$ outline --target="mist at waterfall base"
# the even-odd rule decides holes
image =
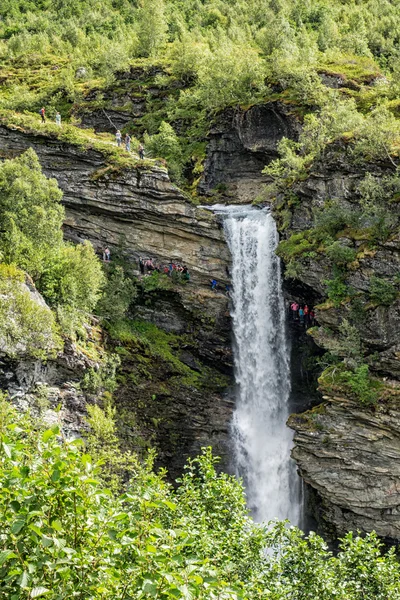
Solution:
[[[235,376],[237,388],[236,406],[233,417],[231,432],[234,451],[234,467],[237,475],[242,477],[246,490],[248,505],[254,519],[259,522],[275,519],[289,519],[292,525],[301,525],[301,488],[294,461],[290,457],[293,435],[286,423],[289,413],[290,379],[290,351],[285,328],[285,306],[282,291],[280,261],[275,252],[278,241],[278,235],[273,217],[268,210],[245,206],[221,207],[215,205],[214,210],[223,215],[223,226],[232,257],[231,291],[234,344]]]

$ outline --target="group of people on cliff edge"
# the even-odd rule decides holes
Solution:
[[[171,277],[176,273],[183,281],[190,281],[190,273],[186,265],[182,265],[171,260],[167,265],[163,265],[154,261],[156,260],[152,258],[147,258],[139,257],[139,268],[141,275],[152,274],[150,273],[156,272],[164,274]]]
[[[313,308],[308,306],[308,304],[300,304],[296,301],[294,301],[289,304],[289,315],[291,320],[298,323],[306,328],[313,327],[315,324],[315,312]]]
[[[120,130],[117,130],[115,135],[117,147],[121,147],[123,143],[125,147],[125,148],[129,153],[131,149],[131,136],[127,132],[124,137],[123,139]],[[143,144],[140,143],[137,150],[140,160],[144,160],[145,156],[144,152],[144,148]]]

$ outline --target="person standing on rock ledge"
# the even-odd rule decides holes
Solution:
[[[125,138],[125,148],[129,153],[130,149],[131,138],[128,133],[126,133]]]
[[[144,160],[144,147],[141,143],[138,148],[139,159]]]
[[[120,147],[122,142],[122,136],[120,130],[117,130],[115,135],[117,146]]]
[[[55,120],[57,126],[61,127],[61,116],[59,112],[57,111],[56,115]]]
[[[145,266],[144,261],[142,257],[139,257],[139,266],[141,275],[144,275],[145,271]]]
[[[42,107],[39,112],[39,113],[41,116],[42,123],[45,123],[46,122],[45,115],[45,107]]]
[[[110,260],[110,251],[108,247],[106,247],[103,252],[103,261],[105,262],[109,262]]]

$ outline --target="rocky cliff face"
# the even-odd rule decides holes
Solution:
[[[209,288],[209,279],[216,278],[222,291],[229,280],[229,254],[220,225],[212,213],[194,206],[170,181],[163,167],[120,169],[109,165],[101,152],[91,149],[84,151],[77,146],[49,136],[0,126],[0,152],[3,157],[14,157],[31,146],[36,151],[46,175],[56,178],[64,194],[63,201],[66,207],[65,236],[76,243],[88,238],[99,252],[107,245],[137,267],[139,256],[151,256],[164,265],[172,260],[186,264],[191,272],[191,284],[144,294],[136,307],[136,316],[154,324],[171,336],[168,342],[175,350],[179,364],[163,360],[146,345],[132,344],[122,358],[117,399],[123,419],[120,430],[127,440],[133,438],[137,422],[158,449],[161,464],[167,465],[173,476],[178,475],[187,455],[197,453],[203,445],[211,444],[218,455],[229,457],[228,430],[233,403],[229,391],[232,364],[228,299],[224,293],[212,293]],[[277,103],[220,116],[220,124],[211,131],[206,165],[200,191],[209,194],[219,183],[229,187],[228,201],[252,201],[260,189],[262,167],[276,154],[276,145],[283,135],[295,135],[299,125],[287,108]],[[131,119],[145,116],[150,95],[151,103],[164,101],[165,93],[152,83],[158,70],[147,72],[121,74],[117,89],[104,92],[100,103],[96,91],[77,109],[83,125],[94,126],[97,131],[113,130],[113,124],[121,126]]]
[[[298,252],[296,281],[291,280],[295,297],[299,284],[319,297],[316,315],[319,327],[309,331],[320,348],[337,353],[350,363],[355,359],[346,354],[346,343],[360,347],[364,363],[368,365],[372,376],[370,384],[377,389],[375,402],[363,401],[356,386],[345,386],[340,378],[341,365],[329,367],[319,380],[323,403],[302,415],[293,415],[288,422],[295,432],[293,456],[297,462],[302,476],[313,492],[313,509],[322,530],[335,537],[351,529],[365,531],[376,530],[379,535],[392,540],[399,539],[400,529],[398,464],[400,445],[399,414],[399,380],[400,298],[396,292],[400,263],[400,238],[398,224],[399,210],[396,202],[389,200],[386,210],[392,224],[391,233],[381,239],[371,239],[371,228],[357,229],[342,226],[331,241],[352,250],[352,261],[346,266],[338,267],[324,249],[324,242],[304,253]],[[347,145],[340,143],[329,148],[322,159],[313,166],[306,180],[297,184],[293,192],[297,198],[290,209],[290,224],[283,234],[287,238],[315,227],[315,211],[328,208],[334,202],[338,210],[353,214],[360,210],[360,184],[369,172],[378,183],[393,175],[393,166],[389,163],[356,165],[348,153]],[[371,287],[374,278],[385,282],[393,293],[391,299],[372,296]],[[330,299],[327,281],[335,278],[345,286],[342,298]],[[343,323],[346,319],[352,329],[344,336]],[[301,299],[307,301],[306,292]]]
[[[203,176],[199,185],[200,192],[206,196],[218,192],[226,203],[251,203],[262,194],[264,186],[268,179],[262,175],[263,168],[273,159],[277,157],[277,144],[284,136],[292,139],[296,139],[300,130],[300,123],[288,106],[280,102],[271,102],[264,105],[256,105],[247,110],[227,111],[222,115],[210,130]]]
[[[313,511],[321,530],[333,538],[350,530],[360,530],[366,532],[374,530],[389,541],[398,540],[400,536],[400,484],[400,412],[399,407],[400,387],[392,383],[387,387],[385,400],[373,411],[350,399],[340,389],[323,394],[324,403],[313,410],[290,418],[289,424],[296,432],[293,454],[304,480],[316,493]]]
[[[143,339],[130,340],[120,352],[122,361],[117,396],[122,434],[129,442],[138,426],[159,450],[160,464],[168,465],[173,475],[178,475],[186,456],[197,452],[202,445],[211,444],[226,461],[229,454],[227,431],[233,404],[229,393],[231,366],[229,309],[227,296],[209,292],[209,278],[228,282],[229,256],[220,227],[213,214],[192,205],[170,181],[162,167],[122,170],[108,166],[103,155],[95,150],[82,151],[78,147],[48,137],[0,127],[0,154],[9,158],[33,146],[47,175],[55,177],[63,190],[66,209],[65,235],[74,242],[89,238],[99,251],[106,245],[136,265],[139,256],[151,256],[163,263],[173,259],[187,264],[193,277],[189,285],[145,293],[138,302],[137,316],[167,333],[169,347],[174,348],[175,358],[161,356]],[[305,405],[322,403],[312,410],[292,417],[289,424],[296,430],[294,454],[302,476],[312,491],[314,512],[322,529],[334,536],[350,529],[375,530],[388,539],[399,539],[398,459],[400,450],[398,401],[400,310],[398,297],[390,305],[370,300],[371,277],[376,276],[394,283],[399,272],[400,236],[394,230],[386,239],[371,241],[368,231],[348,228],[334,239],[354,252],[354,260],[346,268],[345,283],[353,299],[336,304],[328,299],[326,280],[332,278],[333,262],[318,246],[301,255],[298,274],[286,283],[286,296],[319,305],[317,316],[319,327],[306,342],[302,331],[293,330],[294,410],[301,410]],[[210,131],[205,169],[199,188],[205,198],[224,202],[253,201],[263,188],[262,168],[276,155],[276,146],[282,136],[297,137],[300,125],[285,105],[271,103],[244,111],[224,113]],[[328,206],[333,198],[345,211],[360,209],[359,185],[369,171],[378,181],[393,173],[391,162],[359,166],[351,160],[345,143],[331,146],[323,158],[311,168],[307,178],[294,186],[288,204],[279,199],[274,208],[283,239],[314,228],[314,211]],[[325,351],[337,346],[344,317],[355,325],[366,363],[381,386],[378,403],[364,407],[349,388],[329,377],[320,382],[320,397],[311,392],[310,361],[316,373],[314,355]],[[25,377],[34,383],[45,379],[51,387],[62,381],[52,368],[30,363],[28,376],[18,374],[18,366],[4,361],[3,372],[18,395]],[[103,110],[89,107],[83,120],[103,131],[109,122]],[[108,98],[114,108],[113,121],[125,114],[118,96]],[[390,212],[398,219],[398,204],[390,203]],[[146,110],[144,106],[137,106],[138,114]],[[74,377],[64,373],[64,381]]]
[[[108,245],[112,255],[117,252],[137,268],[139,256],[150,257],[163,264],[173,260],[187,265],[191,274],[191,283],[144,295],[136,310],[136,316],[154,323],[169,333],[187,337],[179,342],[182,364],[188,363],[210,365],[216,372],[210,379],[218,379],[218,373],[231,373],[230,329],[228,299],[223,292],[229,260],[229,256],[221,228],[213,214],[191,204],[170,181],[165,169],[157,167],[120,170],[109,168],[102,153],[92,150],[84,152],[75,146],[44,135],[35,135],[16,129],[0,127],[0,151],[3,157],[14,157],[31,146],[38,155],[45,174],[56,179],[64,193],[63,201],[66,207],[65,236],[75,242],[89,239],[98,251]],[[150,361],[148,375],[141,378],[139,386],[122,386],[124,392],[118,396],[122,405],[136,411],[147,429],[151,430],[162,461],[168,465],[173,475],[177,475],[187,455],[198,453],[202,445],[213,444],[219,454],[227,455],[227,432],[231,409],[224,390],[229,382],[200,390],[195,384],[175,386],[166,395],[158,394],[158,402],[148,405],[159,383],[175,374],[157,364],[154,357]],[[214,277],[220,282],[221,293],[210,292],[209,281]],[[163,415],[163,426],[153,424],[160,411]],[[146,378],[153,381],[146,391],[141,386]],[[128,435],[132,429],[127,424],[124,428]],[[171,436],[175,442],[171,447]]]

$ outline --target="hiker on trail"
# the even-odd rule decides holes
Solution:
[[[117,146],[120,147],[122,142],[122,136],[120,130],[117,130],[115,135]]]
[[[186,265],[182,267],[182,279],[188,281],[190,281],[190,274],[188,269]]]
[[[217,291],[218,282],[214,279],[212,279],[211,281],[210,279],[211,289],[211,290],[216,291]]]
[[[103,252],[103,261],[105,262],[109,262],[110,260],[110,251],[108,247],[106,247]]]
[[[313,327],[315,323],[315,313],[313,309],[311,309],[309,313],[309,323],[310,327]]]
[[[144,147],[141,143],[138,148],[139,159],[144,160]]]
[[[302,325],[304,325],[304,309],[301,307],[300,307],[298,312],[300,321],[301,326]]]
[[[57,111],[56,115],[55,120],[57,126],[61,127],[61,116],[59,112]]]
[[[145,267],[144,262],[142,257],[139,257],[139,267],[141,275],[144,275],[145,271]]]
[[[125,148],[129,153],[130,149],[131,138],[128,133],[126,133],[125,138]]]
[[[228,284],[226,284],[225,288],[225,292],[228,298],[229,296],[230,298],[230,285]]]
[[[46,108],[42,107],[39,112],[39,113],[41,116],[42,123],[45,123],[46,122],[45,115],[45,109]]]

